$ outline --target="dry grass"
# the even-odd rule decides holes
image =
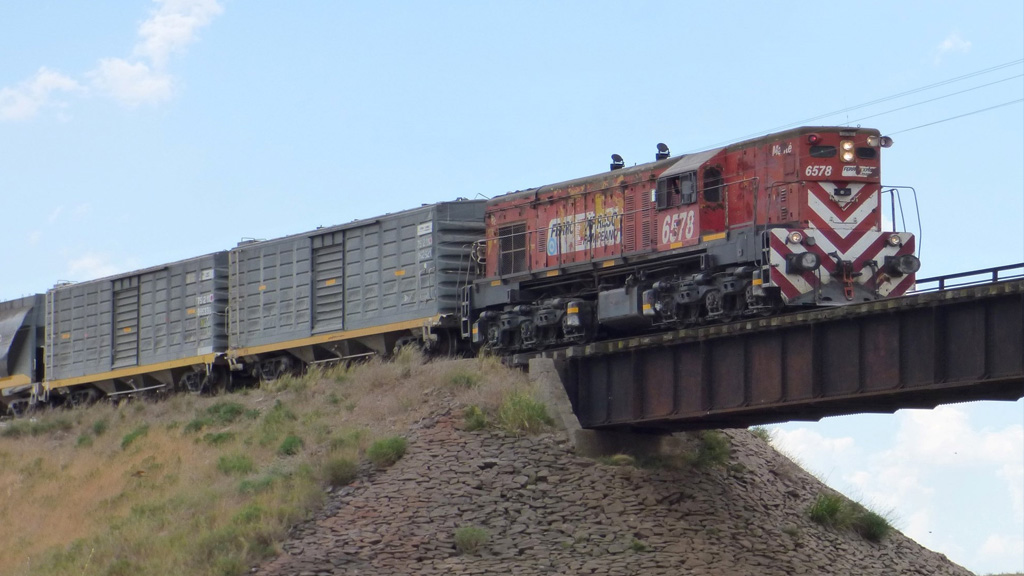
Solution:
[[[116,408],[106,405],[37,415],[32,429],[41,433],[0,436],[0,567],[11,576],[153,575],[164,574],[229,575],[245,573],[252,564],[273,553],[289,527],[311,512],[323,500],[324,487],[351,476],[338,472],[338,460],[359,461],[374,440],[406,433],[411,425],[443,409],[458,415],[469,405],[493,415],[508,395],[530,390],[524,374],[504,369],[495,359],[428,362],[417,352],[403,350],[394,362],[371,361],[363,365],[318,370],[305,377],[279,380],[269,387],[214,398],[179,396],[157,402],[134,401]],[[302,438],[302,448],[292,454],[279,454],[279,446],[291,436]],[[224,402],[233,403],[227,416]]]

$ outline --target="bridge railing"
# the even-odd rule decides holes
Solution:
[[[947,289],[999,282],[1024,278],[1024,263],[1013,264],[971,271],[919,279],[917,279],[915,287],[909,294],[939,291]]]

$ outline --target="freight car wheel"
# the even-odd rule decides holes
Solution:
[[[287,356],[280,356],[261,361],[258,367],[258,376],[261,381],[266,382],[272,382],[292,372],[293,367],[291,358]]]
[[[94,388],[88,388],[84,389],[77,389],[70,392],[67,397],[67,405],[71,407],[77,407],[86,406],[94,403],[100,398],[100,392]]]

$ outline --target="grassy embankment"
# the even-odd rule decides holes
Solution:
[[[157,402],[135,401],[116,407],[101,405],[70,411],[55,411],[0,425],[0,567],[11,576],[221,575],[243,574],[255,562],[274,554],[290,526],[308,516],[324,499],[325,487],[353,481],[360,461],[370,459],[385,467],[406,449],[402,436],[412,424],[443,407],[478,414],[481,425],[502,425],[533,392],[523,374],[507,370],[491,359],[424,363],[419,353],[403,352],[391,363],[375,361],[349,368],[337,367],[247,390],[215,397],[175,396]]]

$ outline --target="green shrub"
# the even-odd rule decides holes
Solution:
[[[93,444],[93,438],[88,433],[84,433],[79,435],[77,439],[76,446],[81,447],[91,447]]]
[[[335,487],[339,487],[349,484],[357,478],[359,472],[358,465],[350,459],[338,457],[328,458],[324,463],[323,468],[324,478],[328,485]]]
[[[636,552],[645,552],[649,550],[649,546],[641,540],[633,538],[630,545],[630,549]]]
[[[457,388],[469,389],[477,387],[481,381],[481,376],[479,373],[460,370],[450,374],[448,377],[449,384]]]
[[[755,426],[748,429],[752,434],[766,443],[771,444],[773,439],[773,432],[769,429],[763,426]]]
[[[475,554],[489,541],[489,535],[487,531],[482,528],[474,526],[465,526],[457,529],[454,534],[454,541],[456,549],[462,554]]]
[[[696,450],[690,458],[690,464],[698,468],[706,468],[718,465],[723,465],[728,461],[731,451],[729,440],[725,435],[719,432],[707,430],[699,433],[699,442]]]
[[[278,476],[273,474],[269,474],[259,478],[253,479],[249,479],[241,481],[238,489],[239,493],[246,495],[252,495],[262,493],[271,489],[277,481]]]
[[[329,444],[330,451],[336,451],[349,448],[356,448],[361,451],[366,435],[365,430],[355,429],[342,433],[331,438]]]
[[[231,432],[222,432],[218,433],[210,433],[203,435],[202,441],[212,446],[218,446],[233,441],[235,438],[235,434]]]
[[[303,446],[303,440],[299,437],[293,434],[288,434],[284,439],[279,446],[277,451],[279,455],[286,456],[291,456],[299,453]]]
[[[893,529],[889,520],[884,516],[869,510],[862,505],[848,500],[843,496],[836,494],[820,494],[808,511],[810,518],[817,523],[839,529],[851,529],[866,539],[873,542],[879,542],[887,536]]]
[[[808,511],[811,520],[822,525],[838,527],[845,527],[849,522],[849,512],[845,498],[837,494],[824,493],[819,495]]]
[[[206,412],[214,424],[225,425],[232,423],[245,413],[246,409],[243,405],[235,402],[219,402],[212,405],[206,409]]]
[[[37,436],[53,432],[69,431],[73,426],[73,422],[65,418],[50,418],[36,421],[30,421],[20,420],[10,423],[6,428],[0,429],[0,436],[4,437],[17,438],[28,436]]]
[[[852,526],[855,532],[856,532],[866,539],[873,542],[880,542],[894,529],[888,519],[877,513],[864,509],[857,512],[852,521]]]
[[[267,513],[265,509],[257,504],[251,503],[242,508],[234,517],[233,520],[235,524],[260,524],[263,520]]]
[[[92,425],[92,431],[94,435],[99,436],[103,435],[107,431],[109,426],[109,421],[105,418],[95,421]]]
[[[183,429],[183,433],[187,434],[192,433],[196,433],[212,423],[209,418],[201,417],[197,417],[188,423]]]
[[[221,456],[218,460],[217,469],[221,472],[227,475],[243,475],[251,473],[256,468],[251,458],[243,454],[230,454]]]
[[[125,435],[122,440],[121,445],[122,450],[126,449],[138,439],[147,435],[149,430],[149,424],[144,424],[137,427],[131,432]]]
[[[385,468],[391,466],[403,457],[405,453],[407,445],[406,439],[402,437],[396,436],[379,440],[373,443],[367,451],[367,456],[376,467],[381,468]]]
[[[498,425],[503,429],[514,434],[529,433],[537,433],[541,431],[552,422],[544,404],[536,400],[529,393],[521,391],[514,391],[506,396],[499,408],[497,416]]]
[[[477,406],[473,405],[466,408],[463,414],[465,425],[465,429],[469,431],[473,431],[486,428],[487,424],[486,414]]]

